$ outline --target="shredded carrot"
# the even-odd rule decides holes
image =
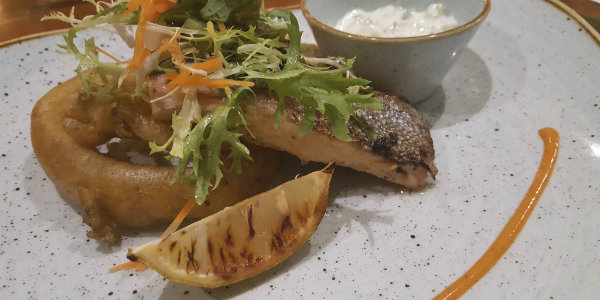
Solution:
[[[161,52],[168,51],[176,62],[181,63],[183,63],[184,59],[184,57],[181,51],[181,49],[179,45],[178,38],[179,37],[181,32],[179,31],[176,35],[170,38],[168,37],[164,37],[162,41],[163,43],[158,49],[157,51]]]
[[[161,236],[161,240],[165,238],[171,234],[176,231],[183,221],[195,206],[197,205],[195,200],[194,199],[190,199],[180,211],[172,222]]]
[[[121,64],[122,62],[118,59],[109,53],[102,49],[98,47],[96,47],[96,50],[101,53],[105,55],[116,62],[117,64]]]
[[[220,32],[225,32],[227,29],[224,23],[220,22],[218,22],[217,25],[218,27]]]
[[[109,269],[109,272],[112,273],[125,270],[134,269],[139,272],[145,271],[148,267],[143,263],[138,261],[128,261],[130,262],[123,263],[113,267]]]
[[[145,54],[149,50],[145,49],[143,40],[145,32],[145,19],[144,14],[140,14],[138,26],[135,34],[134,51],[133,56],[129,63],[127,67],[128,70],[136,70],[142,64],[144,60],[149,54]],[[143,7],[142,10],[143,12]]]
[[[155,22],[158,18],[160,14],[173,7],[176,5],[176,0],[133,0],[127,3],[128,11],[124,14],[127,15],[131,13],[141,6],[139,18],[135,35],[134,50],[133,56],[128,65],[126,70],[135,70],[139,68],[150,53],[150,50],[145,49],[144,44],[145,26],[147,22]]]
[[[161,14],[165,12],[171,8],[172,7],[171,2],[165,1],[167,2],[158,2],[155,6],[154,8],[157,13]]]
[[[167,79],[171,81],[172,81],[179,76],[179,74],[172,72],[168,72],[163,75],[165,79]],[[186,71],[188,70],[183,70]]]
[[[254,86],[254,83],[247,81],[238,81],[230,79],[215,79],[207,78],[201,75],[197,74],[191,74],[188,70],[184,70],[179,74],[169,73],[164,77],[171,80],[166,86],[167,90],[170,90],[176,87],[189,87],[187,88],[202,86],[210,87],[215,88],[224,88],[234,86],[247,86],[251,87]]]
[[[140,51],[139,49],[139,52],[135,52],[136,47],[135,49],[134,47],[134,54],[131,60],[130,60],[126,69],[129,71],[134,71],[138,69],[143,63],[147,57],[151,54],[151,51],[147,50],[148,49],[143,48],[143,44]]]
[[[170,90],[174,88],[180,84],[185,78],[187,76],[191,75],[190,71],[186,69],[181,69],[179,74],[175,73],[166,73],[165,76],[166,80],[167,79],[171,81],[166,85],[167,90]]]
[[[196,201],[194,199],[190,199],[180,211],[172,222],[162,235],[160,239],[163,239],[175,231],[176,231],[183,221],[191,211],[196,205]],[[110,268],[108,272],[112,273],[125,270],[134,269],[139,272],[145,271],[148,267],[144,263],[137,261],[129,261]]]
[[[142,5],[142,0],[131,0],[126,4],[127,10],[123,15],[125,17],[134,12],[138,7]]]
[[[253,86],[253,82],[243,81],[239,81],[228,79],[211,79],[199,74],[194,74],[188,69],[184,68],[180,68],[180,74],[172,73],[168,73],[163,76],[170,81],[166,86],[169,91],[176,87],[193,87],[202,86],[218,88],[224,88],[236,85],[241,86]],[[208,73],[212,73],[223,68],[222,60],[215,56],[211,56],[206,61],[199,63],[188,65],[192,69],[205,71]]]
[[[203,70],[207,72],[207,73],[211,73],[221,69],[223,65],[221,59],[215,56],[211,56],[204,62],[190,65],[191,68],[199,70]]]
[[[254,86],[254,82],[244,81],[238,81],[230,79],[210,79],[198,74],[194,74],[182,77],[181,79],[177,78],[166,85],[167,89],[175,88],[175,86],[191,88],[192,87],[203,86],[211,88],[224,88],[234,86],[247,86],[251,87]],[[176,84],[168,85],[176,81]]]

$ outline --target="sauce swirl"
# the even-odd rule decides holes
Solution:
[[[559,142],[559,136],[556,130],[552,128],[544,128],[538,131],[544,143],[544,151],[541,162],[535,177],[527,193],[519,206],[515,212],[496,239],[484,254],[467,272],[434,298],[436,300],[442,299],[446,300],[459,298],[482,278],[498,261],[504,254],[512,244],[526,223],[545,188],[551,176],[558,156]]]

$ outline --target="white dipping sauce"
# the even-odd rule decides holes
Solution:
[[[452,29],[459,25],[453,15],[446,15],[442,4],[436,3],[430,5],[425,12],[409,11],[403,7],[390,5],[383,7],[371,12],[366,12],[360,9],[354,9],[337,22],[335,28],[341,31],[359,35],[378,37],[407,37],[428,35]]]

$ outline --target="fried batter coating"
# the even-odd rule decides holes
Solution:
[[[194,188],[185,183],[169,184],[175,170],[172,166],[137,165],[116,160],[98,152],[97,147],[116,137],[124,139],[139,139],[163,144],[173,132],[169,123],[153,119],[149,105],[142,100],[97,100],[82,93],[79,78],[73,78],[50,91],[35,106],[31,115],[31,139],[38,161],[63,198],[79,203],[84,212],[83,221],[91,227],[88,237],[114,243],[119,241],[118,227],[143,227],[168,223],[194,194]],[[254,162],[242,162],[242,176],[229,171],[227,163],[223,168],[224,177],[218,188],[210,192],[205,203],[195,208],[189,215],[189,219],[200,219],[255,194],[264,191],[281,162],[281,152],[249,145]],[[126,84],[124,88],[132,88]]]

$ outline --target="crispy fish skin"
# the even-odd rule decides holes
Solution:
[[[303,117],[303,106],[295,99],[286,99],[283,116],[279,129],[273,129],[275,119],[274,115],[279,101],[265,92],[257,94],[256,100],[245,101],[243,105],[249,129],[255,138],[247,138],[251,143],[288,152],[298,157],[303,161],[329,162],[334,161],[339,165],[346,166],[404,186],[409,189],[416,190],[424,188],[429,174],[434,178],[437,172],[434,162],[435,153],[428,123],[406,100],[378,92],[374,96],[381,100],[384,109],[377,111],[366,109],[357,111],[357,115],[363,118],[375,132],[378,138],[374,139],[368,137],[354,122],[348,125],[353,142],[342,142],[332,136],[329,119],[320,114],[314,125],[313,132],[303,137],[297,137],[302,127],[298,123]]]
[[[320,114],[314,124],[313,132],[301,138],[297,136],[302,127],[297,123],[303,118],[303,107],[296,99],[286,99],[282,121],[278,129],[274,129],[275,119],[274,115],[278,105],[278,99],[264,87],[254,89],[256,97],[249,97],[242,105],[251,134],[245,136],[246,140],[255,144],[288,152],[305,161],[327,162],[334,161],[338,164],[371,174],[414,190],[426,187],[428,175],[434,178],[437,172],[434,162],[435,153],[427,121],[404,99],[376,92],[374,96],[381,100],[384,109],[376,111],[366,109],[356,111],[374,131],[377,139],[370,138],[353,122],[348,123],[349,133],[354,142],[342,142],[332,136],[329,119]],[[199,99],[203,108],[210,110],[211,102]],[[164,85],[165,80],[155,80],[157,86]]]

